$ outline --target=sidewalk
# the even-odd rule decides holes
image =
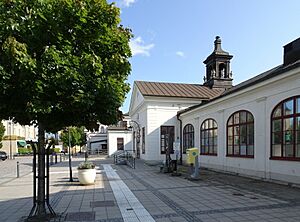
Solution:
[[[136,161],[136,169],[121,165],[113,165],[111,159],[97,158],[89,158],[99,166],[95,185],[81,186],[77,179],[76,166],[84,159],[80,158],[73,158],[73,172],[74,182],[69,182],[68,161],[51,166],[51,204],[57,214],[62,216],[53,221],[93,221],[104,222],[141,221],[145,222],[156,221],[161,222],[176,221],[180,222],[189,221],[289,221],[299,221],[300,215],[300,189],[251,179],[204,170],[201,171],[201,181],[190,181],[180,177],[173,177],[169,174],[159,173],[159,167],[145,165],[142,160]],[[0,185],[0,208],[1,222],[13,222],[20,221],[29,214],[32,206],[32,173]]]

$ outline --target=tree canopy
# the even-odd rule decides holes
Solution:
[[[62,141],[65,146],[69,146],[69,130],[70,132],[70,141],[71,147],[76,146],[74,145],[83,146],[86,142],[86,136],[84,132],[84,127],[67,127],[69,128],[63,131],[62,132],[60,136],[61,141]]]
[[[99,121],[104,124],[110,124],[116,122],[119,116],[118,109],[122,104],[129,89],[126,80],[131,70],[129,59],[131,55],[129,41],[132,36],[130,29],[123,27],[120,23],[120,10],[112,4],[108,4],[105,0],[38,0],[34,1],[18,0],[7,0],[0,3],[0,119],[7,119],[12,116],[16,122],[25,125],[34,122],[43,125],[47,131],[56,131],[66,126],[85,126],[90,129]]]
[[[34,123],[38,125],[38,180],[37,203],[30,212],[38,217],[37,221],[43,221],[47,218],[45,190],[45,131],[54,132],[68,126],[84,126],[89,129],[96,127],[98,122],[109,124],[117,122],[120,115],[119,108],[122,104],[129,89],[126,80],[131,70],[129,59],[131,55],[129,41],[132,36],[130,29],[120,26],[120,10],[112,4],[108,4],[106,0],[2,0],[0,6],[0,120],[10,118],[22,125],[26,125]],[[49,211],[53,215],[53,209],[47,204]]]

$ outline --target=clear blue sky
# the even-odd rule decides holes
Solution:
[[[282,63],[283,57],[283,46],[300,36],[300,0],[287,0],[283,1],[275,0],[216,0],[212,1],[198,0],[115,0],[117,6],[121,7],[121,24],[132,29],[134,37],[130,43],[134,54],[130,61],[133,68],[128,80],[132,87],[135,80],[168,82],[195,83],[202,84],[205,71],[203,62],[212,51],[215,36],[219,35],[222,40],[222,48],[234,56],[230,63],[235,85]],[[131,93],[130,91],[121,111],[128,112]]]

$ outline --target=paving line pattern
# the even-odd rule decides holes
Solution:
[[[124,182],[122,180],[119,176],[114,170],[111,166],[110,164],[102,164],[103,167],[108,179],[114,195],[120,210],[121,214],[123,218],[124,222],[140,222],[138,221],[147,222],[156,222],[150,214],[139,201]]]

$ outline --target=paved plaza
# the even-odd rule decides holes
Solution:
[[[76,167],[84,158],[73,158],[74,182],[69,182],[68,163],[64,162],[51,166],[51,181],[50,185],[51,195],[51,205],[59,216],[51,221],[70,221],[127,222],[143,221],[141,222],[154,221],[162,222],[175,221],[181,222],[188,221],[250,221],[299,221],[300,215],[300,188],[268,182],[205,170],[201,170],[201,179],[197,181],[189,181],[182,176],[174,177],[169,174],[159,173],[159,166],[149,166],[139,159],[136,164],[136,170],[124,165],[114,165],[112,159],[103,157],[89,158],[97,164],[97,176],[95,185],[81,186],[77,179]],[[30,212],[32,205],[32,173],[26,173],[17,178],[0,183],[0,208],[1,222],[16,222],[23,221]],[[185,172],[186,168],[181,170]]]

